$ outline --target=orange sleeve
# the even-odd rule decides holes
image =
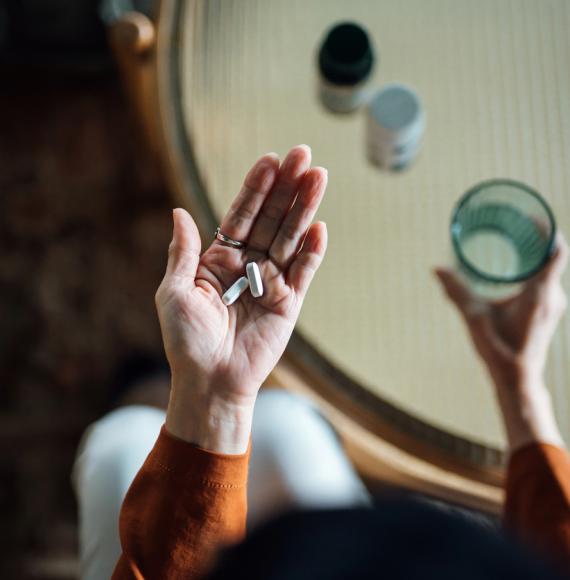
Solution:
[[[168,433],[163,426],[156,444],[132,484],[123,503],[119,522],[122,553],[113,576],[113,580],[134,579],[193,579],[201,577],[210,565],[217,549],[223,544],[230,544],[241,540],[245,533],[246,505],[246,492],[249,451],[243,455],[223,455],[203,450],[193,445],[175,438]]]
[[[567,451],[561,448],[546,444],[530,444],[514,452],[509,462],[506,486],[506,499],[504,513],[505,525],[530,544],[534,545],[546,555],[551,554],[566,570],[570,570],[570,457]]]

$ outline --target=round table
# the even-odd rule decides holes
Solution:
[[[259,155],[274,150],[282,156],[294,144],[309,143],[315,163],[329,168],[329,187],[318,217],[329,225],[329,250],[308,296],[283,365],[330,406],[361,429],[360,436],[372,435],[436,466],[492,486],[500,486],[504,437],[490,384],[456,312],[445,299],[431,271],[435,265],[453,263],[449,234],[450,213],[459,196],[476,182],[498,176],[522,180],[540,191],[552,206],[560,228],[570,234],[570,48],[570,5],[564,0],[478,0],[351,0],[163,0],[159,20],[158,66],[160,111],[168,152],[169,169],[181,200],[192,212],[208,238],[240,186],[246,170]],[[399,81],[416,88],[427,114],[427,124],[421,156],[410,168],[395,174],[372,167],[365,157],[364,111],[342,116],[325,111],[318,100],[315,56],[327,28],[342,19],[360,23],[368,29],[378,57],[372,86]],[[547,376],[563,435],[570,437],[570,316],[566,316],[552,346]]]

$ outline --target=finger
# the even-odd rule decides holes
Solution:
[[[279,159],[276,153],[269,153],[260,158],[249,171],[245,178],[243,186],[224,217],[220,225],[220,229],[223,234],[239,241],[245,241],[249,236],[253,225],[266,198],[269,194],[276,180],[279,170]]]
[[[248,244],[249,248],[263,253],[267,253],[284,217],[290,208],[297,193],[300,181],[309,168],[311,161],[311,149],[305,145],[299,145],[290,151],[283,162],[276,182],[270,194],[265,200],[253,227]]]
[[[560,279],[566,267],[568,260],[569,250],[568,245],[562,233],[558,231],[555,242],[554,251],[549,260],[541,271],[531,282],[532,283],[540,285],[547,285],[555,281]]]
[[[302,180],[297,197],[293,206],[284,219],[274,240],[269,251],[269,257],[282,269],[286,269],[299,250],[302,240],[311,224],[325,193],[327,183],[328,173],[324,168],[316,167],[308,171]]]
[[[287,275],[287,282],[302,298],[305,295],[316,272],[321,264],[327,248],[328,236],[326,224],[323,222],[315,222],[308,230],[301,249],[290,266]]]
[[[434,270],[435,273],[448,297],[454,302],[461,312],[465,314],[469,311],[475,301],[475,300],[469,289],[466,285],[453,270],[439,267]]]
[[[198,264],[200,259],[201,243],[199,232],[195,222],[187,211],[181,208],[173,209],[173,238],[169,248],[169,254],[166,275],[183,277],[189,281],[194,281]]]

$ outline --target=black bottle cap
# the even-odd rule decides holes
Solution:
[[[370,41],[367,32],[357,24],[347,22],[336,25],[329,30],[319,52],[319,66],[321,73],[325,79],[334,84],[343,85],[355,85],[368,77],[373,67],[374,57]]]

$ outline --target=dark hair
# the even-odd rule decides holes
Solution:
[[[215,580],[238,578],[273,580],[367,580],[371,579],[434,580],[545,580],[559,578],[548,566],[511,539],[501,534],[493,533],[454,514],[440,510],[428,504],[409,500],[382,501],[373,509],[359,508],[295,512],[284,515],[253,532],[244,543],[226,552],[209,578]]]

